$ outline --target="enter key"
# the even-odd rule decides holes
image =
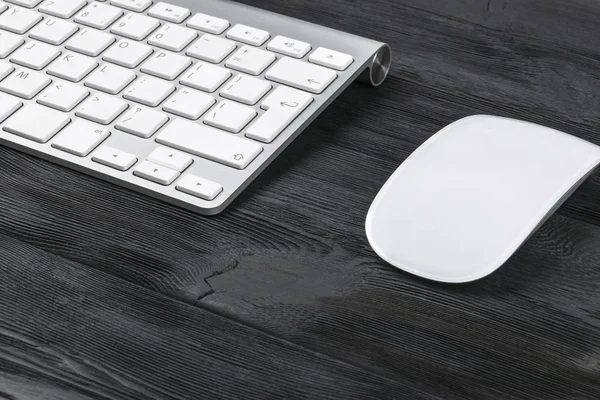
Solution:
[[[270,143],[291,123],[313,102],[314,97],[306,92],[283,86],[279,86],[261,103],[261,107],[267,111],[253,123],[247,130],[246,137],[266,143]]]

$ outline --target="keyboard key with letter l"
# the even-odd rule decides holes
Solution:
[[[157,135],[156,141],[161,144],[238,169],[245,169],[263,150],[262,146],[249,140],[237,137],[231,134],[201,125],[196,123],[185,121],[181,119],[176,119]]]
[[[267,71],[265,77],[270,80],[317,94],[322,93],[337,77],[337,73],[330,69],[287,57],[284,57]]]

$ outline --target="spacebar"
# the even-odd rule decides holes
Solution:
[[[161,144],[181,150],[192,154],[201,157],[239,169],[245,169],[263,150],[262,146],[254,142],[236,137],[231,134],[222,132],[212,128],[179,119],[175,119],[156,137],[156,141]]]

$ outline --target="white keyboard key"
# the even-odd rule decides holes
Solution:
[[[164,147],[158,147],[146,158],[150,161],[156,164],[161,165],[179,172],[182,172],[189,167],[193,163],[193,159],[190,155],[176,151],[172,149]]]
[[[34,103],[32,104],[27,104],[5,122],[3,129],[7,132],[21,136],[39,143],[45,143],[50,139],[70,122],[70,117],[66,114]]]
[[[164,51],[158,51],[141,66],[141,71],[168,80],[173,80],[188,68],[192,62],[188,57]]]
[[[169,50],[177,52],[182,50],[196,38],[199,35],[193,30],[172,24],[165,24],[158,31],[151,35],[148,41],[149,44]]]
[[[317,94],[321,93],[337,78],[337,74],[333,71],[329,69],[287,57],[281,59],[272,67],[267,71],[265,77],[270,80],[304,90]]]
[[[43,105],[65,112],[69,112],[75,108],[79,104],[89,95],[89,91],[79,86],[69,84],[62,82],[55,82],[39,95],[37,102]]]
[[[256,46],[260,46],[268,40],[270,36],[268,32],[266,31],[254,28],[241,24],[237,24],[228,31],[226,37],[235,40],[251,45]]]
[[[21,68],[0,82],[0,90],[13,95],[27,99],[31,99],[37,95],[37,94],[51,83],[51,79],[44,74]]]
[[[209,201],[214,199],[224,188],[219,184],[197,176],[192,174],[186,174],[177,184],[176,189],[183,192]]]
[[[6,94],[0,93],[0,123],[6,119],[21,107],[23,103],[12,96]]]
[[[161,24],[155,19],[147,16],[134,13],[129,13],[115,23],[111,29],[111,32],[135,40],[142,40],[152,33]]]
[[[79,82],[99,65],[93,58],[92,58],[73,52],[68,52],[68,53],[61,55],[56,61],[51,64],[47,70],[47,73],[73,82]]]
[[[93,161],[107,166],[121,171],[127,171],[137,162],[137,158],[132,154],[116,149],[107,145],[103,145],[96,151],[92,157]]]
[[[204,120],[206,124],[234,133],[240,132],[257,114],[253,108],[236,103],[227,100],[223,100],[207,114]]]
[[[160,112],[143,107],[135,106],[125,113],[121,119],[117,122],[116,127],[119,130],[145,138],[149,138],[161,128],[164,124],[168,122],[168,117],[164,114]]]
[[[77,14],[74,20],[76,22],[91,27],[103,30],[107,28],[123,15],[123,12],[118,8],[97,2],[93,2]]]
[[[25,33],[42,20],[43,16],[36,12],[16,7],[12,7],[0,15],[0,29],[8,30],[14,33],[21,34]]]
[[[152,4],[152,0],[110,0],[110,4],[126,9],[137,12],[142,12],[146,10]]]
[[[202,62],[197,62],[194,66],[187,71],[182,77],[180,81],[181,84],[197,89],[212,93],[218,89],[232,74],[225,68]]]
[[[278,53],[290,56],[296,58],[301,58],[305,56],[311,49],[311,45],[305,42],[296,40],[282,36],[277,36],[272,40],[271,40],[267,46],[267,49]]]
[[[109,124],[113,121],[124,111],[128,108],[127,103],[117,97],[104,95],[97,93],[93,95],[76,110],[76,115],[83,118],[105,125]]]
[[[166,167],[161,166],[153,163],[149,161],[144,161],[136,167],[134,171],[134,175],[151,181],[163,185],[170,185],[180,174],[179,172]]]
[[[149,11],[149,15],[158,18],[165,20],[170,22],[179,23],[183,22],[190,14],[189,9],[185,8],[162,2],[158,2]]]
[[[0,81],[10,74],[13,70],[14,72],[14,68],[11,64],[4,62],[0,62]]]
[[[213,97],[198,91],[192,89],[182,88],[164,104],[163,109],[171,113],[191,119],[196,120],[202,115],[215,103],[215,99]]]
[[[312,103],[314,99],[312,95],[302,91],[284,86],[280,86],[262,102],[261,108],[268,110],[255,121],[248,129],[246,135],[248,137],[266,143],[270,143],[295,119]]]
[[[11,33],[4,31],[0,31],[0,57],[1,59],[5,58],[22,45],[24,41],[21,36]]]
[[[227,61],[225,65],[230,68],[253,75],[259,75],[270,65],[277,59],[273,53],[261,49],[244,46],[237,50]]]
[[[120,92],[136,78],[136,74],[132,71],[127,69],[109,64],[103,64],[100,68],[95,70],[85,81],[86,86],[112,94],[116,94]]]
[[[57,57],[61,54],[58,48],[41,42],[34,41],[30,41],[18,49],[10,58],[11,62],[36,70],[41,70]]]
[[[309,60],[312,63],[318,64],[327,67],[342,71],[347,69],[354,61],[353,57],[347,54],[346,54],[320,47],[318,48],[310,55]]]
[[[6,0],[6,2],[28,8],[33,8],[37,6],[42,0]]]
[[[249,105],[255,105],[265,94],[271,90],[272,86],[270,83],[264,80],[245,75],[239,74],[227,84],[220,92],[221,96],[230,99]]]
[[[255,142],[189,121],[179,119],[175,119],[160,132],[157,136],[156,141],[161,144],[204,158],[238,169],[245,169],[263,150],[262,146]]]
[[[149,106],[154,107],[163,102],[175,89],[174,85],[166,81],[148,76],[140,76],[124,93],[124,98]]]
[[[199,59],[213,63],[219,63],[232,52],[235,50],[236,46],[235,42],[212,35],[205,34],[193,43],[188,49],[186,54]]]
[[[89,56],[97,56],[107,48],[116,40],[114,36],[104,32],[89,28],[84,28],[66,43],[66,48]]]
[[[0,13],[4,12],[8,7],[3,1],[0,1]]]
[[[61,44],[74,34],[79,28],[75,24],[52,17],[48,17],[43,21],[35,26],[29,35],[31,38],[55,45]]]
[[[82,120],[77,120],[57,135],[52,143],[52,147],[80,157],[84,157],[91,153],[97,146],[110,136],[110,131],[104,127]]]
[[[228,28],[230,24],[227,20],[219,18],[200,13],[196,13],[187,23],[187,26],[201,31],[218,35],[224,32]]]
[[[135,68],[153,52],[152,48],[146,45],[138,43],[128,39],[123,39],[110,47],[104,54],[103,59],[128,68]]]
[[[86,0],[47,0],[40,5],[39,11],[43,12],[43,13],[66,19],[71,17],[84,6],[86,5]]]

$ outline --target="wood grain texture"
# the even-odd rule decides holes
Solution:
[[[353,84],[220,217],[205,218],[6,148],[0,150],[0,398],[146,398],[259,397],[260,381],[266,382],[264,395],[282,398],[302,398],[579,399],[600,399],[600,172],[595,172],[550,220],[496,273],[471,285],[441,285],[415,278],[381,262],[368,246],[363,225],[368,206],[384,182],[405,158],[437,130],[463,116],[482,113],[513,117],[560,129],[600,145],[600,3],[590,0],[490,0],[308,1],[244,0],[249,4],[387,42],[394,50],[394,65],[389,79],[378,89]],[[258,371],[248,372],[253,362]]]
[[[237,398],[279,399],[288,397],[307,398],[396,398],[399,394],[405,398],[434,398],[403,384],[309,351],[228,319],[161,295],[82,265],[69,262],[16,240],[0,236],[0,282],[3,299],[0,312],[0,398],[55,399],[144,399],[218,398],[224,395]],[[43,295],[34,300],[28,293],[33,286]]]

